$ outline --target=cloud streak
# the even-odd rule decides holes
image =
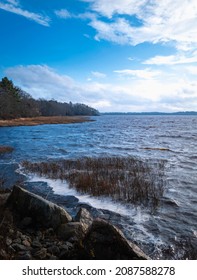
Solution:
[[[18,1],[12,0],[8,0],[5,2],[0,1],[0,9],[1,9],[8,12],[16,14],[20,16],[22,16],[29,20],[31,20],[41,25],[45,26],[49,26],[50,20],[51,19],[47,16],[44,16],[40,14],[27,11],[27,10],[21,8]]]

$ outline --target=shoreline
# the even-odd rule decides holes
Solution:
[[[20,186],[15,185],[11,191],[0,191],[0,259],[7,260],[91,260],[102,260],[106,259],[111,260],[150,260],[150,257],[145,254],[138,246],[128,240],[124,235],[121,230],[104,219],[98,218],[94,218],[88,210],[82,206],[78,208],[76,214],[72,216],[63,208],[57,204],[45,199],[38,195],[28,191]]]
[[[39,116],[41,117],[23,118],[14,119],[6,120],[0,120],[0,127],[5,127],[24,126],[32,126],[48,124],[66,124],[79,123],[92,121],[89,116],[50,116],[44,117],[46,116]]]

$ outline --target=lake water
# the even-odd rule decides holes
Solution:
[[[33,175],[26,178],[28,182],[45,181],[59,195],[74,195],[79,198],[81,203],[87,203],[98,209],[101,216],[106,218],[122,229],[127,238],[135,242],[148,254],[153,258],[164,259],[180,259],[188,257],[188,250],[197,251],[197,116],[134,116],[130,115],[93,117],[95,121],[77,124],[63,125],[44,125],[28,127],[10,127],[0,128],[0,145],[9,145],[15,148],[13,154],[1,155],[0,160],[1,173],[5,174],[11,166],[15,168],[24,160],[37,161],[43,161],[90,156],[98,157],[105,156],[135,156],[145,159],[163,159],[167,160],[165,177],[166,185],[161,205],[155,213],[151,214],[149,209],[116,203],[107,198],[94,198],[88,195],[81,195],[72,189],[69,189],[65,182],[38,177]]]

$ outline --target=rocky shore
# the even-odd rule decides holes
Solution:
[[[66,210],[51,202],[18,186],[14,186],[12,191],[1,191],[0,196],[0,259],[36,260],[38,259],[42,260],[87,259],[123,259],[136,260],[134,259],[145,260],[150,258],[140,250],[137,246],[126,239],[123,234],[118,228],[106,221],[98,218],[94,219],[88,210],[82,207],[73,218]]]

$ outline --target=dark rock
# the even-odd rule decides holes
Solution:
[[[39,241],[35,240],[34,240],[31,245],[32,245],[33,248],[41,248],[42,246],[42,245]]]
[[[83,243],[86,251],[88,255],[86,257],[88,258],[104,260],[107,259],[119,259],[138,260],[143,259],[141,260],[149,259],[136,245],[130,242],[125,238],[123,234],[119,229],[105,221],[100,219],[94,220],[89,232],[86,236]]]
[[[12,245],[12,249],[13,248],[17,251],[23,251],[27,250],[27,247],[21,244],[15,243],[13,243]]]
[[[6,245],[9,246],[12,244],[12,239],[8,237],[6,239]]]
[[[58,257],[53,255],[52,255],[47,259],[52,260],[58,260]]]
[[[85,235],[83,227],[81,223],[77,222],[69,222],[71,223],[62,224],[58,229],[58,237],[62,239],[63,240],[67,240],[72,237],[77,237],[77,239],[82,239],[84,236]]]
[[[21,260],[32,260],[32,256],[30,252],[28,251],[26,252],[19,252],[18,256],[16,256],[18,257],[14,259]]]
[[[30,247],[31,245],[31,243],[27,240],[23,240],[22,242],[22,246],[23,245],[27,247]]]
[[[80,209],[77,214],[75,218],[76,223],[77,222],[80,222],[83,228],[83,231],[86,233],[91,225],[92,225],[93,219],[93,218],[88,210],[84,208],[80,208]]]
[[[13,240],[13,243],[16,243],[21,244],[21,238],[17,238]]]
[[[60,250],[58,246],[52,245],[52,246],[47,248],[47,250],[50,254],[54,255],[58,255],[60,252]]]
[[[20,227],[24,228],[30,226],[32,222],[32,218],[30,217],[25,217],[25,219],[24,217],[20,223]]]
[[[9,255],[7,253],[4,249],[0,249],[0,258],[1,260],[5,260],[9,258]]]
[[[72,217],[62,208],[44,199],[39,196],[29,192],[20,187],[16,186],[14,186],[11,194],[8,199],[8,205],[12,206],[21,216],[21,218],[30,217],[32,218],[33,222],[47,228],[51,227],[54,229],[58,228],[62,223],[66,223],[71,221]]]
[[[43,249],[37,250],[38,251],[34,252],[33,257],[36,259],[40,259],[41,260],[46,258],[47,254],[47,249],[45,248],[41,248]]]

